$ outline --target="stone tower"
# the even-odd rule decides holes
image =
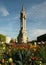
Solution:
[[[20,30],[19,34],[17,38],[18,39],[18,43],[27,43],[27,38],[26,25],[26,13],[24,7],[22,5],[22,9],[20,13]]]

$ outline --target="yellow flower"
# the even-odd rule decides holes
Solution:
[[[10,63],[14,61],[13,60],[12,58],[8,58],[10,59],[8,60]]]

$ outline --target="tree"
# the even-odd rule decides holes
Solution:
[[[6,36],[2,34],[0,34],[0,40],[1,42],[5,42],[6,40]]]

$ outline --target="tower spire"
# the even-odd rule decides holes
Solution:
[[[22,4],[22,11],[24,11],[24,6]]]

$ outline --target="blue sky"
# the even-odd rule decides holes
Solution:
[[[15,38],[18,36],[20,28],[20,13],[22,5],[23,4],[25,9],[27,18],[26,17],[27,27],[27,31],[28,39],[31,40],[36,39],[37,36],[41,35],[46,33],[46,0],[0,0],[0,34],[3,34],[10,37]]]

